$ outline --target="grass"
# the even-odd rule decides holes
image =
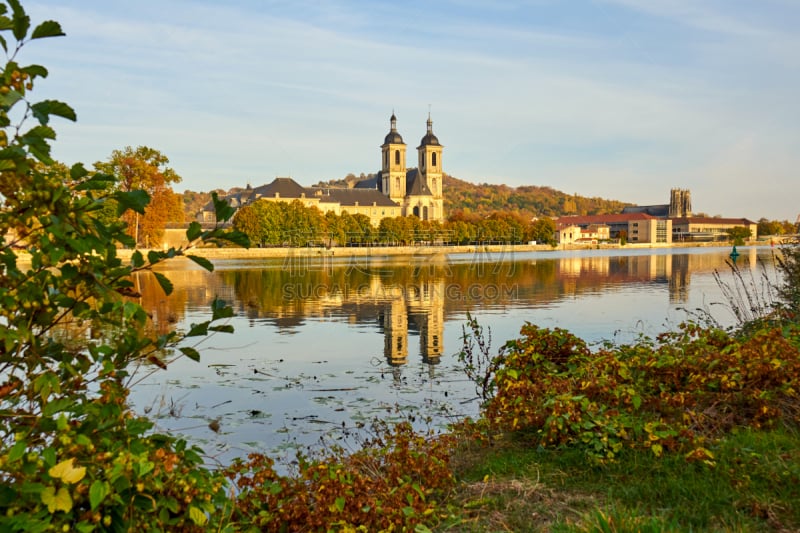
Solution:
[[[800,531],[800,438],[795,429],[777,428],[769,430],[744,429],[730,434],[713,447],[714,465],[687,461],[680,454],[657,458],[648,452],[625,452],[613,463],[598,465],[588,462],[583,452],[569,449],[555,450],[533,449],[518,440],[496,441],[492,446],[464,445],[457,455],[456,468],[462,483],[452,502],[457,518],[442,526],[441,531],[490,532],[495,531],[609,532],[684,531]]]

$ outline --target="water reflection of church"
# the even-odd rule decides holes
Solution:
[[[445,291],[445,278],[440,276],[415,276],[387,277],[374,273],[356,278],[319,278],[312,280],[302,276],[290,277],[282,284],[283,293],[281,298],[251,305],[240,302],[238,311],[252,319],[265,318],[280,328],[293,329],[310,317],[340,317],[352,324],[376,324],[384,337],[384,358],[391,366],[401,366],[408,362],[410,344],[415,336],[419,338],[419,352],[424,363],[433,364],[439,363],[443,350]],[[255,285],[243,284],[251,289],[245,292],[260,294]]]
[[[394,288],[392,298],[385,302],[379,319],[383,327],[384,339],[384,354],[388,363],[394,366],[406,364],[408,357],[408,342],[410,333],[415,331],[419,334],[420,351],[423,362],[433,364],[439,363],[443,348],[444,310],[444,281],[427,280],[417,283]]]

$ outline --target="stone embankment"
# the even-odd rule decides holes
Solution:
[[[318,247],[271,247],[246,249],[233,247],[229,248],[206,247],[191,249],[192,254],[211,259],[248,259],[304,257],[369,257],[378,258],[401,257],[415,257],[460,254],[502,254],[528,252],[549,252],[566,250],[627,249],[639,249],[706,246],[729,247],[729,244],[715,243],[636,244],[623,245],[613,244],[578,244],[554,246],[522,244],[518,245],[502,244],[479,245],[437,246],[374,246],[322,248]],[[120,257],[128,257],[132,250],[119,250]]]

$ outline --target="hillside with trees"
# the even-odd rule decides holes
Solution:
[[[533,185],[513,187],[504,184],[472,183],[444,174],[444,199],[445,213],[449,216],[458,213],[468,216],[486,216],[498,212],[510,213],[529,219],[536,217],[555,217],[574,214],[579,215],[589,215],[619,213],[625,206],[633,204],[615,200],[569,194],[547,187]],[[352,187],[356,181],[375,176],[362,174],[358,177],[351,173],[344,178],[320,182],[316,186]]]
[[[486,215],[499,211],[515,213],[525,218],[540,217],[556,217],[566,215],[589,215],[619,213],[626,206],[631,204],[615,200],[584,197],[577,194],[568,194],[551,188],[533,185],[516,187],[486,183],[475,184],[444,174],[445,195],[444,200],[445,210],[448,215],[460,211],[465,214]]]

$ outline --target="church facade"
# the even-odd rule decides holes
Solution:
[[[399,206],[403,216],[416,216],[422,220],[444,221],[442,156],[443,148],[433,131],[432,120],[428,116],[426,133],[422,138],[417,149],[417,168],[407,168],[406,155],[406,145],[396,126],[396,117],[393,112],[390,118],[390,130],[381,146],[382,163],[381,170],[375,178],[364,180],[356,184],[356,188],[375,188]]]
[[[224,199],[235,209],[247,206],[258,200],[291,202],[297,200],[309,207],[316,207],[324,213],[333,212],[338,215],[344,212],[369,216],[372,226],[377,226],[383,217],[416,216],[422,220],[444,222],[442,157],[443,147],[434,133],[430,116],[427,121],[427,130],[417,149],[417,168],[406,168],[406,145],[396,127],[396,118],[393,112],[390,121],[390,130],[380,147],[382,163],[380,173],[345,187],[303,187],[289,177],[278,177],[270,183],[228,195]],[[198,215],[198,221],[206,223],[215,222],[213,204],[209,203]]]

